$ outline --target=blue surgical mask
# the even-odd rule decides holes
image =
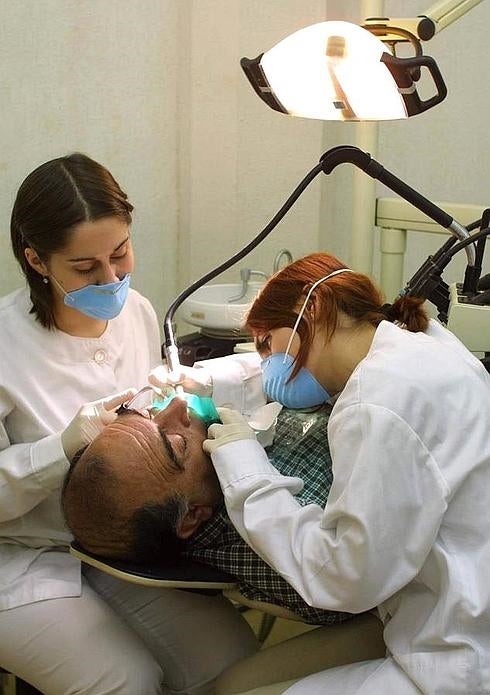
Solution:
[[[301,367],[298,373],[294,378],[290,379],[294,365],[294,359],[289,353],[297,329],[313,291],[323,282],[344,272],[354,272],[347,268],[340,268],[322,277],[313,283],[308,292],[293,327],[285,352],[272,354],[262,362],[262,379],[264,391],[269,398],[280,403],[286,407],[296,409],[308,408],[320,405],[330,400],[331,396],[306,367]]]
[[[128,272],[123,279],[115,282],[99,285],[88,285],[77,290],[67,292],[63,289],[58,281],[52,275],[51,277],[64,293],[64,304],[79,311],[88,316],[95,319],[106,320],[110,320],[118,316],[124,305],[129,291],[130,279],[130,275]]]
[[[323,404],[330,399],[330,395],[307,368],[302,367],[294,378],[289,381],[294,365],[293,357],[284,353],[274,353],[262,361],[262,379],[264,391],[269,398],[280,403],[288,408],[297,409],[309,408]]]

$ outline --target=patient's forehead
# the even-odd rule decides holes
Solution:
[[[90,467],[101,463],[103,471],[110,476],[110,500],[121,509],[125,508],[128,512],[138,508],[143,504],[164,500],[172,492],[179,473],[171,466],[158,434],[151,426],[150,422],[141,417],[129,415],[121,419],[120,423],[115,422],[107,425],[87,448],[78,461],[73,475],[84,479],[90,472]]]
[[[106,426],[85,451],[90,457],[98,456],[121,478],[124,486],[128,488],[128,478],[132,477],[130,482],[144,480],[146,484],[150,478],[154,484],[175,483],[183,473],[192,476],[203,469],[212,469],[212,464],[201,448],[206,435],[206,429],[201,421],[191,417],[189,427],[181,428],[173,417],[165,418],[161,412],[158,417],[159,423],[136,412],[128,411]],[[185,436],[185,463],[180,469],[175,461],[176,457],[169,454],[174,450],[168,439],[174,440],[175,432],[179,433],[176,438],[178,443],[177,449],[181,448]]]
[[[101,433],[95,438],[90,446],[91,450],[98,449],[108,452],[127,453],[137,452],[139,456],[153,452],[158,453],[160,449],[160,438],[158,430],[150,419],[129,411],[127,414],[119,415],[116,420],[105,426]]]
[[[112,472],[121,476],[126,486],[130,475],[132,480],[143,475],[160,476],[168,470],[168,474],[172,473],[168,455],[164,448],[160,434],[150,419],[145,418],[137,414],[129,413],[119,417],[113,422],[105,426],[101,433],[96,437],[86,450],[78,465],[83,464],[84,459],[88,460],[97,457],[104,461],[105,465],[110,466]]]
[[[119,411],[116,420],[106,425],[95,441],[104,435],[108,437],[123,436],[137,437],[140,436],[158,436],[150,417],[146,417],[136,411]]]

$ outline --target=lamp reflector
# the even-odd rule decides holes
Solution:
[[[381,59],[382,55],[390,52],[387,46],[378,38],[362,27],[343,21],[328,21],[309,26],[290,35],[261,56],[260,66],[275,97],[289,115],[328,120],[379,120],[408,118],[406,107],[393,76]]]

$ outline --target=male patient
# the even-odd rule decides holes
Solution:
[[[238,534],[227,517],[219,484],[211,462],[201,447],[208,433],[203,423],[189,413],[185,402],[176,397],[165,409],[153,415],[134,411],[124,412],[99,435],[74,462],[66,478],[63,491],[63,508],[69,529],[85,550],[102,557],[151,564],[180,554],[227,571],[237,577],[239,590],[247,599],[271,602],[287,608],[313,624],[335,623],[350,618],[349,614],[326,611],[309,607],[288,583],[260,559]],[[284,410],[279,414],[274,442],[267,451],[271,462],[282,474],[302,478],[305,488],[296,496],[301,504],[325,504],[331,484],[331,461],[326,449],[326,431],[329,409],[325,407],[313,413],[302,413]]]

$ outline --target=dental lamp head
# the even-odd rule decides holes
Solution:
[[[290,115],[324,120],[369,121],[403,119],[425,111],[439,103],[445,98],[447,91],[438,67],[432,58],[422,55],[419,40],[412,36],[418,54],[412,57],[400,58],[394,56],[387,45],[367,29],[345,21],[328,21],[309,26],[290,35],[266,52],[254,59],[242,58],[241,65],[254,90],[272,109]],[[420,98],[415,85],[423,67],[428,69],[436,89],[435,95],[425,101]]]

